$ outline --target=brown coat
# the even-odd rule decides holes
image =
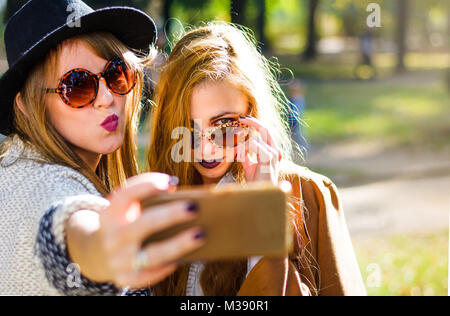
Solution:
[[[293,189],[293,204],[298,213],[295,217],[296,226],[300,229],[300,235],[294,234],[295,251],[286,258],[262,258],[252,270],[244,282],[238,294],[244,296],[305,296],[309,295],[330,296],[350,295],[355,296],[366,295],[365,289],[345,220],[343,211],[336,187],[329,179],[306,168],[295,165],[290,165],[286,168],[287,179],[291,182]],[[295,258],[301,253],[300,259]]]

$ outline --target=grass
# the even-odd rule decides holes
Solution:
[[[313,84],[307,86],[306,100],[307,108],[304,120],[308,125],[308,137],[313,144],[317,144],[342,140],[382,140],[396,144],[421,144],[432,143],[438,145],[446,144],[450,138],[450,108],[448,104],[449,94],[441,84],[425,85],[393,85],[388,82],[365,82],[343,83],[335,82],[333,83]]]
[[[354,243],[360,267],[366,286],[369,295],[374,296],[448,296],[448,247],[449,233],[445,232],[426,235],[403,235],[387,237],[373,237],[367,240]]]

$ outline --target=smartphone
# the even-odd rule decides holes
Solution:
[[[220,187],[183,190],[152,197],[140,202],[143,210],[152,206],[180,200],[196,203],[199,209],[198,216],[194,221],[175,226],[152,235],[147,238],[143,246],[164,240],[177,234],[191,227],[201,227],[205,232],[205,245],[180,259],[178,263],[184,263],[196,261],[236,259],[246,258],[252,256],[258,256],[279,257],[287,255],[292,249],[292,229],[290,223],[290,216],[287,210],[287,195],[279,188],[269,183],[261,183],[245,186],[238,184],[228,184]]]

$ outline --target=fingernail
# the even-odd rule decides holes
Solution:
[[[203,230],[201,230],[194,235],[194,239],[198,240],[199,239],[203,239],[205,236],[205,234]]]
[[[179,178],[175,176],[171,176],[169,179],[169,185],[172,186],[177,186],[179,183]]]
[[[188,212],[192,212],[193,213],[198,211],[198,205],[195,203],[190,203],[188,206],[187,210]]]

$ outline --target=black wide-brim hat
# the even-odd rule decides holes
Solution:
[[[110,7],[94,10],[79,0],[30,0],[22,8],[11,17],[7,24],[4,37],[9,69],[0,79],[0,134],[9,135],[15,131],[13,113],[13,104],[15,96],[22,88],[31,70],[36,64],[44,59],[49,51],[68,38],[87,33],[96,32],[109,32],[116,36],[119,40],[132,49],[144,53],[148,52],[150,45],[155,42],[157,34],[156,27],[152,19],[145,13],[137,9],[129,7]]]

